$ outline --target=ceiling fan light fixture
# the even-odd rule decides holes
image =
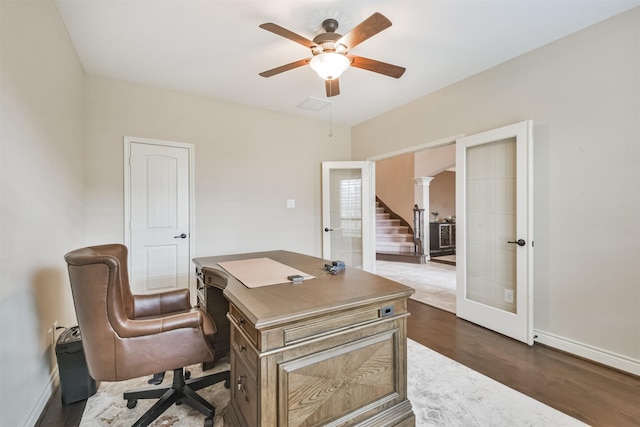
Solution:
[[[310,62],[310,66],[319,76],[325,80],[333,80],[339,78],[342,73],[350,67],[350,60],[343,54],[332,52],[328,52],[315,55]]]

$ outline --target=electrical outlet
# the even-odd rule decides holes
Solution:
[[[513,290],[505,289],[504,292],[504,299],[506,303],[514,304],[514,292]]]
[[[51,333],[51,344],[54,345],[55,345],[56,341],[56,331],[58,326],[58,322],[56,319],[53,323]]]

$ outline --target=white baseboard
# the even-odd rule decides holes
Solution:
[[[35,406],[31,412],[29,416],[23,425],[25,427],[33,427],[38,420],[49,401],[59,383],[59,375],[58,370],[56,365],[50,376],[50,378],[47,384],[43,390]]]
[[[634,359],[578,342],[546,332],[534,329],[535,341],[549,346],[604,365],[639,376],[640,376],[640,360]]]

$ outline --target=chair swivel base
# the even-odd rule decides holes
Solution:
[[[136,406],[138,399],[159,399],[154,405],[133,424],[134,427],[140,427],[147,426],[168,409],[171,405],[176,404],[184,403],[197,410],[206,416],[205,426],[212,426],[215,413],[215,408],[208,402],[196,393],[196,391],[222,381],[225,381],[225,387],[230,388],[230,371],[225,371],[185,381],[184,372],[184,368],[174,369],[173,383],[171,387],[152,387],[124,392],[123,398],[127,400],[127,407],[131,409]]]

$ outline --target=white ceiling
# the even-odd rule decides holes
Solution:
[[[291,62],[312,56],[307,48],[257,27],[261,23],[272,22],[310,39],[322,31],[321,24],[325,18],[335,18],[339,23],[338,33],[344,34],[375,12],[380,12],[393,22],[392,26],[354,48],[352,54],[379,60],[408,68],[399,80],[356,68],[348,69],[340,79],[341,95],[332,98],[333,121],[345,125],[354,125],[465,78],[640,4],[640,0],[401,0],[334,1],[292,0],[286,1],[206,0],[56,0],[59,11],[87,74],[201,95],[230,102],[321,120],[328,120],[328,108],[315,112],[296,107],[310,97],[325,99],[324,83],[307,65],[269,78],[260,77],[257,73]]]

